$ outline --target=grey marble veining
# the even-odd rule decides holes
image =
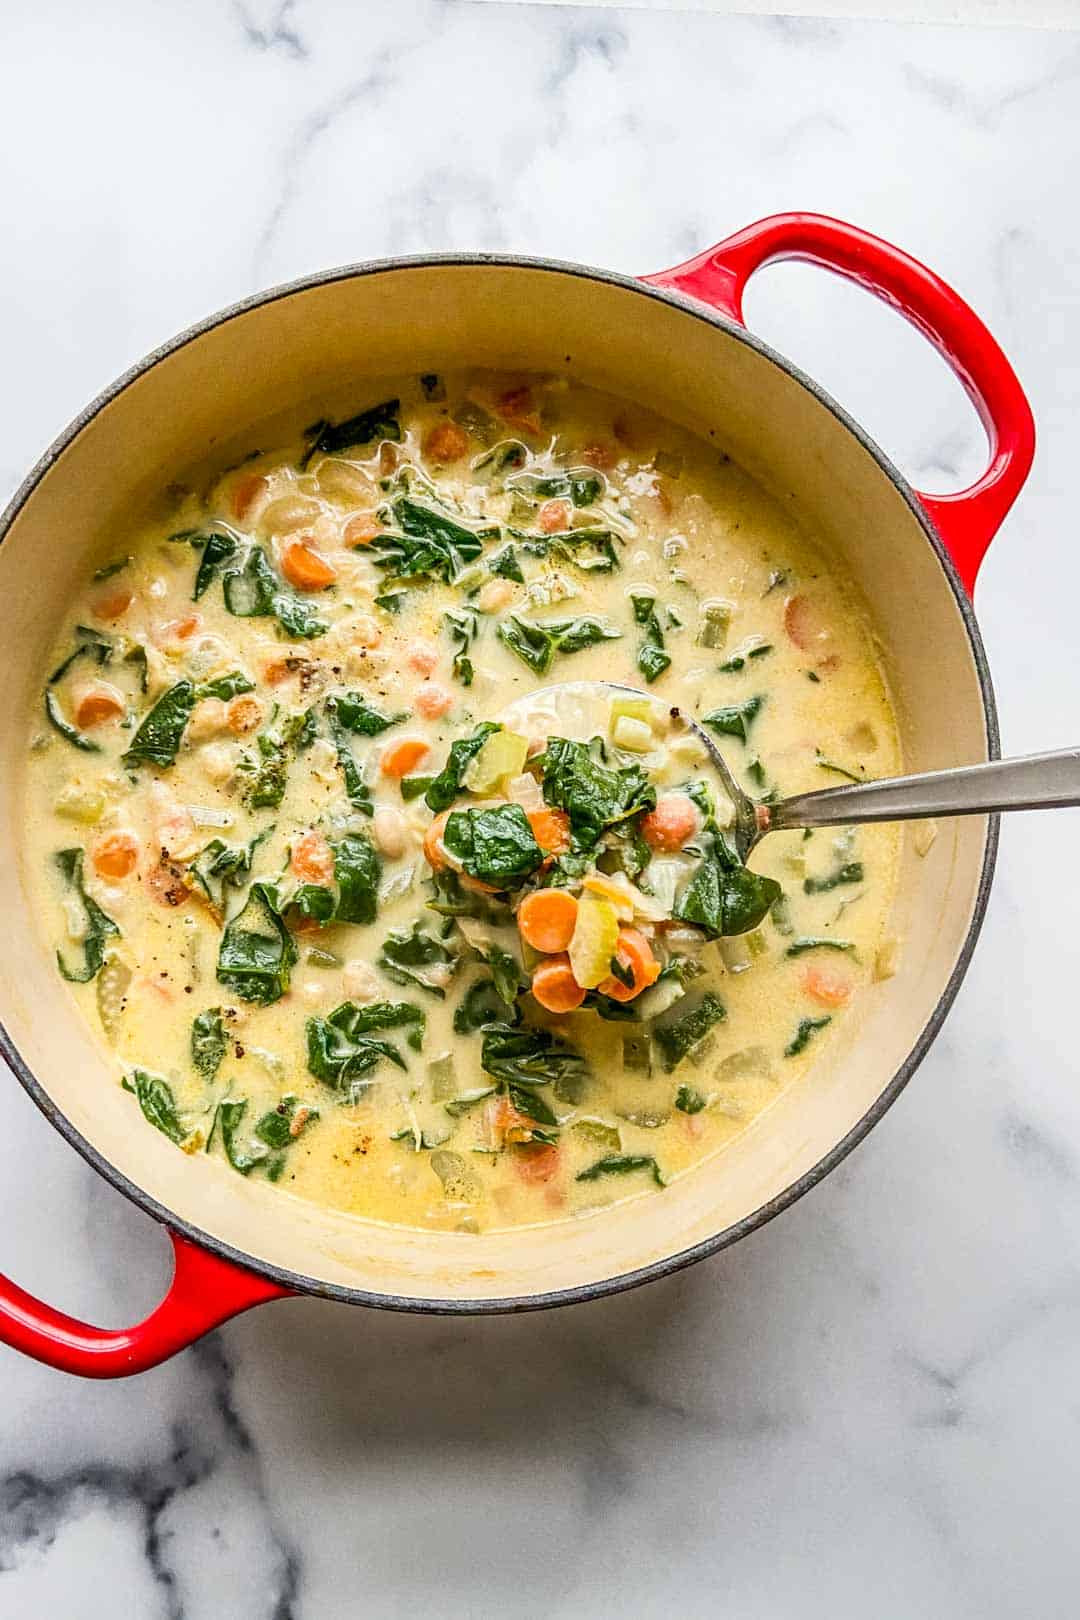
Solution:
[[[637,1294],[544,1316],[447,1324],[289,1301],[242,1317],[186,1356],[130,1384],[82,1385],[0,1351],[0,1618],[330,1620],[348,1616],[680,1617],[1064,1620],[1076,1613],[1072,1551],[1080,1465],[1080,1095],[1075,1033],[1076,817],[1068,815],[1010,821],[984,937],[960,1000],[921,1072],[880,1127],[824,1185],[781,1219],[713,1262]],[[82,7],[43,0],[0,21],[0,176],[7,226],[0,264],[0,490],[6,491],[83,401],[152,345],[214,307],[315,267],[385,254],[465,247],[533,251],[644,272],[675,261],[759,215],[793,205],[837,213],[890,236],[955,281],[1003,341],[1031,396],[1041,432],[1036,473],[986,564],[977,599],[1012,751],[1062,746],[1080,735],[1074,648],[1080,572],[1073,487],[1080,402],[1080,229],[1075,206],[1080,41],[1063,34],[543,7],[290,0]],[[981,438],[961,391],[917,337],[860,294],[799,267],[765,271],[748,294],[749,320],[845,402],[919,483],[955,488],[981,466]],[[57,1305],[106,1323],[132,1319],[157,1301],[167,1269],[164,1239],[64,1146],[12,1082],[0,1135],[3,1269]]]

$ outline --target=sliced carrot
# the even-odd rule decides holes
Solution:
[[[559,1147],[549,1144],[524,1144],[518,1146],[513,1155],[514,1167],[519,1177],[528,1184],[542,1184],[551,1180],[559,1170],[561,1159]]]
[[[117,620],[129,609],[134,599],[134,593],[127,585],[117,584],[97,594],[92,600],[92,611],[96,617],[109,621]]]
[[[388,745],[381,756],[380,769],[383,775],[398,779],[412,773],[429,752],[429,745],[424,739],[415,737],[405,737],[394,743]]]
[[[189,640],[203,624],[202,614],[193,612],[179,619],[156,624],[152,632],[155,643],[160,646]]]
[[[640,823],[641,836],[651,848],[667,852],[679,851],[700,829],[699,811],[687,794],[673,793],[660,796],[654,809],[643,816]]]
[[[137,864],[140,843],[131,832],[117,831],[105,835],[95,844],[92,854],[92,864],[98,875],[111,879],[121,879],[130,875]]]
[[[257,699],[249,695],[238,695],[229,701],[226,711],[226,721],[229,731],[238,736],[247,734],[257,728],[262,718],[262,707]]]
[[[251,473],[239,476],[233,485],[230,496],[230,506],[233,517],[238,521],[242,521],[247,515],[257,499],[268,487],[267,478]]]
[[[578,911],[578,900],[567,889],[551,888],[533,891],[523,899],[517,913],[517,923],[523,940],[535,949],[545,953],[566,952],[573,934]]]
[[[530,386],[524,385],[507,391],[497,400],[497,408],[506,421],[520,431],[532,435],[539,434],[541,427],[539,415],[534,405],[533,395]]]
[[[537,515],[537,525],[542,532],[549,534],[563,532],[570,528],[571,512],[570,502],[562,498],[548,500],[541,506]]]
[[[527,817],[535,839],[545,855],[561,855],[570,848],[570,824],[568,815],[562,810],[550,808],[527,813]]]
[[[381,526],[373,512],[363,512],[352,517],[344,527],[342,538],[346,547],[357,548],[370,545],[380,531]]]
[[[629,1002],[655,982],[660,973],[660,965],[653,953],[650,944],[640,930],[632,927],[620,927],[615,955],[620,964],[631,972],[633,979],[632,985],[627,985],[614,975],[602,981],[598,988],[603,995],[620,1002]]]
[[[123,714],[125,706],[122,696],[112,686],[102,685],[86,689],[77,699],[74,713],[76,724],[81,728],[86,729]]]
[[[585,998],[585,992],[574,978],[567,955],[550,956],[536,967],[533,974],[531,987],[532,993],[537,1002],[548,1011],[558,1014],[567,1013],[581,1006]]]
[[[334,859],[333,852],[326,838],[319,832],[312,830],[303,835],[292,850],[291,865],[295,873],[307,882],[328,886],[334,875]]]
[[[327,561],[302,541],[296,541],[286,547],[282,556],[281,567],[286,579],[298,590],[309,591],[323,590],[337,579],[336,571]]]
[[[469,438],[465,429],[455,422],[444,421],[437,424],[424,439],[423,454],[430,459],[442,463],[450,463],[458,460],[467,453],[469,445]]]
[[[454,695],[449,689],[437,682],[425,680],[418,688],[414,696],[414,703],[416,711],[425,718],[437,718],[446,714],[453,705],[455,700]]]
[[[803,988],[810,997],[821,1005],[830,1008],[838,1008],[846,1004],[851,996],[853,987],[850,976],[838,970],[809,965],[802,974]]]
[[[423,840],[423,853],[431,868],[436,871],[443,870],[447,867],[448,863],[440,843],[444,831],[451,811],[447,810],[435,816],[425,833]]]

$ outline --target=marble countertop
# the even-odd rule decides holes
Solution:
[[[868,1141],[810,1197],[735,1249],[668,1282],[596,1305],[521,1319],[443,1322],[289,1301],[239,1319],[172,1363],[128,1384],[88,1386],[0,1350],[0,1618],[332,1620],[347,1616],[680,1617],[1055,1620],[1076,1614],[1071,1554],[1080,1470],[1080,1068],[1075,1037],[1076,816],[1068,814],[1009,822],[985,934],[955,1011],[916,1079]],[[1080,39],[1070,34],[544,7],[295,0],[178,6],[38,0],[0,23],[0,189],[8,222],[0,265],[0,495],[90,395],[165,335],[256,288],[337,262],[434,248],[528,250],[641,272],[675,262],[757,216],[791,206],[835,212],[895,239],[957,284],[1002,340],[1029,392],[1041,432],[1036,472],[985,565],[977,600],[1000,699],[1006,750],[1064,746],[1080,734],[1075,655],[1080,568],[1073,477],[1080,406],[1080,223],[1075,204]],[[763,273],[747,299],[750,322],[834,391],[919,483],[953,488],[980,467],[979,430],[959,388],[913,333],[857,293],[804,268]],[[168,1272],[166,1239],[65,1146],[10,1081],[0,1142],[3,1270],[55,1304],[105,1324],[135,1319],[156,1303]]]

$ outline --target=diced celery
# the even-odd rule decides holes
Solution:
[[[428,1064],[428,1073],[431,1085],[431,1094],[434,1101],[441,1102],[453,1099],[456,1094],[456,1079],[453,1058],[450,1053],[443,1053]]]
[[[95,789],[81,788],[71,784],[59,791],[54,804],[55,813],[65,819],[86,825],[96,824],[104,813],[106,806],[105,794]]]
[[[647,722],[624,715],[614,722],[612,734],[616,746],[630,752],[641,753],[649,752],[654,744],[653,732]]]
[[[609,726],[613,732],[620,719],[625,717],[644,724],[652,728],[657,715],[656,705],[648,698],[631,698],[617,697],[611,702]]]
[[[569,959],[575,980],[584,989],[594,988],[611,974],[611,962],[616,950],[618,938],[618,917],[614,905],[585,890],[580,897],[574,931],[569,947]]]
[[[507,779],[520,775],[523,771],[528,753],[528,742],[526,738],[510,731],[500,730],[490,735],[466,770],[463,783],[469,791],[479,795],[492,794]]]
[[[752,1047],[735,1052],[724,1059],[716,1067],[713,1077],[717,1082],[724,1083],[748,1079],[771,1079],[773,1075],[772,1065],[767,1051],[764,1047]]]
[[[753,956],[744,935],[720,939],[719,944],[719,951],[725,967],[729,973],[738,974],[750,968],[753,962]]]
[[[732,613],[731,604],[723,601],[711,601],[701,604],[701,619],[696,640],[698,645],[711,650],[718,650],[724,647],[730,625]]]
[[[574,1135],[594,1145],[619,1151],[621,1147],[621,1138],[618,1128],[599,1119],[586,1118],[575,1121],[571,1128]]]
[[[767,943],[761,929],[757,928],[744,936],[751,955],[756,958],[767,953]]]
[[[623,1066],[626,1071],[650,1076],[652,1072],[651,1045],[648,1034],[643,1031],[624,1032],[622,1045],[623,1049]]]
[[[97,1007],[103,1030],[110,1043],[115,1044],[125,1003],[125,996],[132,977],[132,970],[124,960],[113,952],[106,956],[104,964],[97,977],[96,988]]]

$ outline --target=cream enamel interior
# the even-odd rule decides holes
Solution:
[[[88,423],[45,475],[16,518],[0,550],[0,574],[21,642],[0,727],[4,791],[1,835],[17,849],[17,793],[26,706],[37,701],[36,672],[85,559],[169,476],[240,446],[271,417],[298,427],[320,411],[348,410],[367,375],[479,365],[542,369],[571,355],[575,375],[711,437],[758,477],[841,561],[869,603],[881,635],[902,724],[907,769],[927,769],[986,757],[986,729],[979,682],[962,618],[941,566],[900,493],[847,427],[796,380],[740,338],[629,288],[551,270],[502,265],[406,266],[327,283],[243,312],[176,350],[133,382]],[[322,1284],[424,1299],[498,1299],[576,1288],[637,1270],[741,1222],[809,1172],[868,1113],[919,1039],[963,950],[982,870],[987,828],[981,821],[947,824],[925,861],[906,853],[894,930],[906,939],[900,972],[858,1022],[851,1020],[804,1087],[791,1089],[723,1154],[723,1174],[707,1163],[656,1199],[637,1199],[606,1220],[483,1236],[419,1233],[367,1224],[289,1199],[274,1205],[238,1177],[194,1178],[170,1144],[132,1131],[128,1101],[94,1071],[102,1062],[37,939],[18,868],[5,865],[0,896],[24,946],[0,966],[0,1017],[27,1063],[71,1124],[119,1171],[179,1218],[243,1254]]]

